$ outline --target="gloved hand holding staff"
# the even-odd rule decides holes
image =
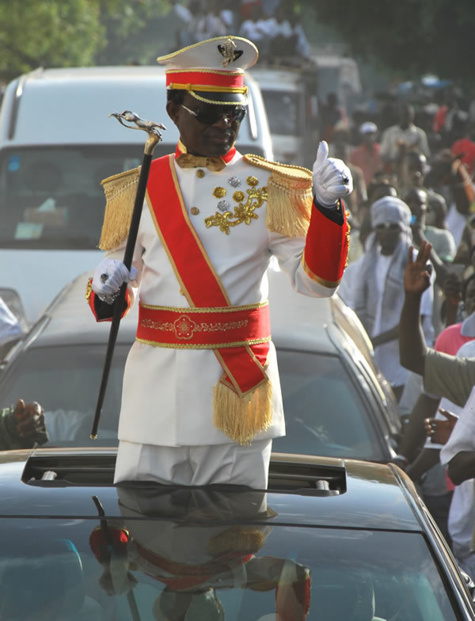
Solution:
[[[109,116],[114,116],[123,126],[131,129],[147,131],[148,136],[144,149],[144,155],[142,163],[128,237],[124,254],[123,264],[130,273],[135,244],[146,190],[148,177],[153,154],[155,147],[162,138],[160,130],[165,129],[164,125],[150,121],[145,121],[131,111],[125,111],[121,113],[113,113]],[[127,288],[127,280],[123,279],[118,294],[111,297],[110,302],[116,302],[110,332],[102,378],[90,437],[96,439],[99,422],[107,385],[114,350]],[[105,271],[99,277],[105,286],[111,275]],[[136,124],[131,125],[126,123]]]

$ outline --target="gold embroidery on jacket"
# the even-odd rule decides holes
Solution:
[[[253,219],[258,219],[258,215],[254,212],[267,200],[267,187],[257,188],[258,182],[257,177],[248,177],[247,182],[251,187],[246,190],[248,197],[245,203],[243,202],[246,196],[243,192],[235,192],[232,197],[238,204],[232,212],[228,210],[221,213],[217,212],[212,216],[205,218],[205,224],[208,229],[215,226],[228,235],[231,227],[237,226],[242,223],[249,225]]]
[[[187,316],[183,316],[173,322],[163,321],[156,321],[149,319],[144,319],[140,322],[143,327],[166,332],[173,332],[176,338],[187,340],[193,338],[195,332],[224,332],[244,328],[248,325],[248,319],[224,322],[215,322],[211,323],[203,322],[197,323]]]

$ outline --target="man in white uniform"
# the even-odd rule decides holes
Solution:
[[[112,316],[115,295],[123,282],[128,282],[128,306],[137,296],[140,309],[137,336],[126,363],[119,429],[119,445],[115,481],[149,479],[193,486],[224,482],[266,488],[272,438],[285,434],[280,385],[274,346],[271,341],[267,301],[268,289],[266,270],[273,254],[297,291],[314,297],[331,296],[340,282],[347,258],[348,234],[345,215],[340,199],[352,190],[351,174],[343,162],[328,157],[328,145],[321,143],[313,171],[239,154],[233,146],[247,108],[243,72],[257,61],[257,48],[247,39],[229,36],[204,41],[157,60],[167,67],[168,113],[180,132],[180,141],[174,154],[153,160],[130,275],[122,262],[138,174],[137,169],[104,180],[107,203],[100,247],[108,252],[88,286],[87,298],[97,320],[108,320]]]

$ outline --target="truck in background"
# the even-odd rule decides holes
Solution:
[[[311,57],[317,67],[318,77],[318,94],[319,102],[322,103],[327,100],[328,94],[335,93],[339,105],[343,108],[349,118],[362,97],[362,85],[360,76],[359,65],[355,59],[347,56],[329,52],[319,51],[311,55]]]
[[[275,160],[282,163],[304,166],[310,168],[314,162],[318,140],[318,131],[317,66],[312,62],[286,63],[276,58],[272,64],[259,64],[258,68],[251,69],[250,73],[259,84],[264,100],[271,133]]]

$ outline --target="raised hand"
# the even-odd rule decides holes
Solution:
[[[31,436],[40,431],[44,431],[45,425],[44,411],[41,405],[37,402],[27,403],[27,405],[23,399],[18,399],[14,411],[13,416],[16,422],[18,432],[21,437],[26,438]]]
[[[404,274],[404,289],[406,293],[421,293],[427,289],[430,285],[430,274],[427,267],[427,263],[430,257],[432,246],[429,242],[422,242],[415,261],[413,258],[413,247],[411,246],[408,252],[408,260]]]
[[[430,437],[432,443],[443,444],[447,442],[459,417],[449,411],[439,407],[439,411],[447,420],[432,418],[425,419],[424,423],[427,436]]]

